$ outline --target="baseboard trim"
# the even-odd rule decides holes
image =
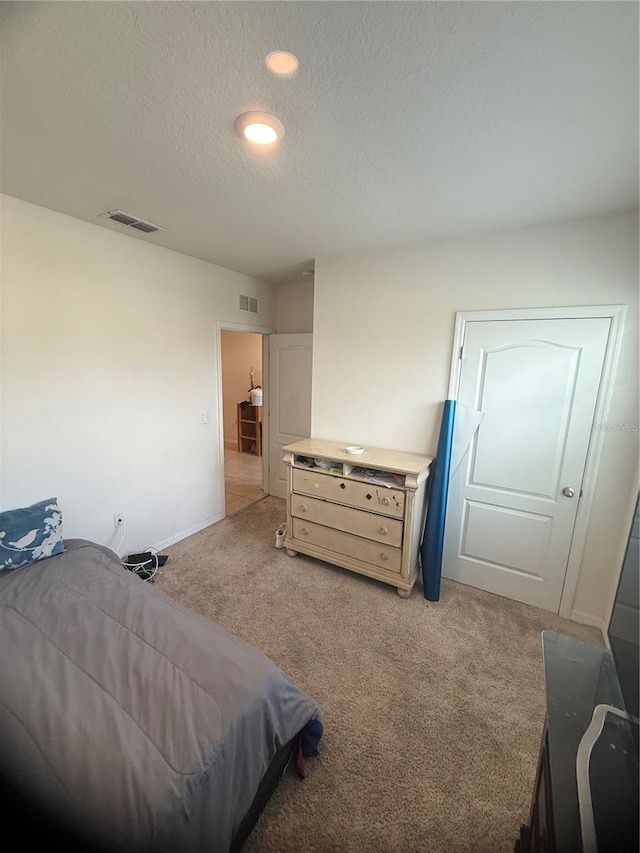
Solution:
[[[597,628],[601,631],[602,635],[606,640],[606,632],[607,626],[604,619],[585,612],[573,609],[571,612],[570,619],[579,623],[585,625]]]
[[[175,535],[167,538],[154,545],[157,550],[162,550],[197,533],[225,518],[224,514],[219,514]]]

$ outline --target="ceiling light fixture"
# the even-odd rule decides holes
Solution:
[[[271,51],[267,56],[265,60],[266,67],[274,74],[281,77],[292,77],[298,69],[299,63],[297,57],[293,54],[287,51]]]
[[[273,144],[276,140],[281,139],[285,132],[285,128],[281,121],[274,116],[264,112],[250,111],[239,116],[236,121],[236,128],[241,136],[252,142],[262,145]]]

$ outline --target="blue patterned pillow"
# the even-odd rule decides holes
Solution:
[[[62,514],[55,497],[30,506],[0,513],[0,571],[15,569],[60,553],[64,550],[62,535]]]

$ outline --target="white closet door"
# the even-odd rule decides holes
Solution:
[[[459,468],[452,476],[449,493],[443,571],[446,577],[555,612],[559,609],[571,542],[611,322],[609,318],[484,321],[467,322],[458,398],[460,404],[484,411],[485,416]]]

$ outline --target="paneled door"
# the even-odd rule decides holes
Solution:
[[[287,491],[287,469],[282,462],[284,446],[310,436],[311,422],[312,342],[314,337],[310,334],[272,334],[269,338],[269,416],[270,420],[269,439],[269,493],[285,499]]]
[[[466,326],[457,402],[486,414],[450,483],[443,563],[445,577],[558,613],[559,609],[605,356],[612,319],[606,317],[582,319],[549,319],[470,321]]]

